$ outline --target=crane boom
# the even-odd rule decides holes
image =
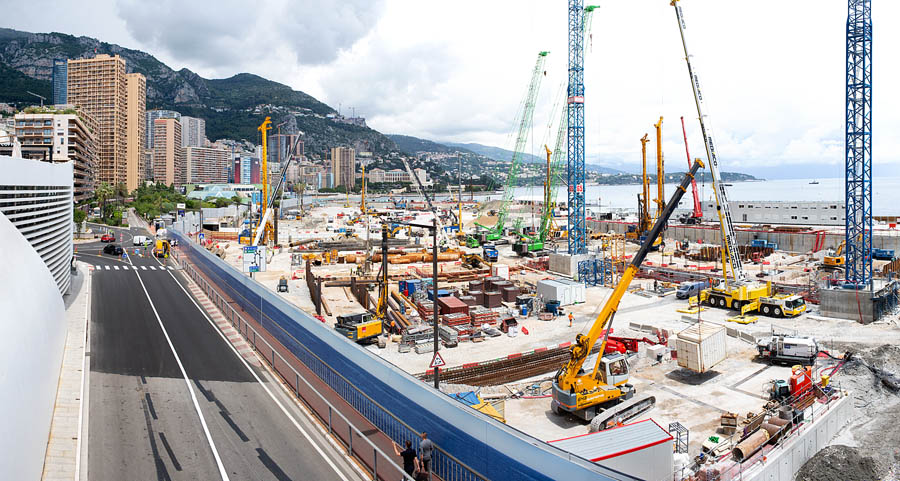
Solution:
[[[692,215],[691,217],[699,221],[702,217],[702,209],[698,191],[695,179],[692,179],[693,209]],[[691,163],[684,121],[684,117],[682,115],[681,120],[685,145],[686,155],[688,166],[690,168]]]
[[[664,161],[662,149],[662,128],[663,118],[661,115],[658,123],[654,125],[656,132],[657,167],[657,185],[658,193],[655,201],[657,205],[657,216],[661,215],[665,207],[665,188],[664,186],[665,180]]]
[[[704,164],[697,158],[691,169],[687,172],[660,216],[656,220],[641,246],[624,272],[619,282],[608,299],[587,335],[578,334],[572,347],[570,359],[557,375],[554,381],[554,399],[566,408],[581,408],[578,406],[568,405],[556,398],[578,395],[587,391],[586,397],[590,397],[590,392],[603,389],[598,383],[597,373],[602,355],[598,357],[597,363],[591,373],[579,374],[580,369],[601,335],[608,331],[619,304],[633,278],[637,273],[643,261],[651,250],[656,238],[660,235],[672,213],[679,203],[688,186],[696,173]],[[601,354],[605,351],[606,339],[605,336],[600,346]]]
[[[543,51],[538,53],[537,59],[534,66],[526,95],[523,101],[518,120],[519,127],[503,197],[500,208],[498,210],[497,220],[493,227],[487,228],[496,234],[502,234],[504,228],[509,206],[514,195],[514,190],[517,185],[517,178],[522,156],[525,149],[529,130],[532,123],[534,110],[541,81],[544,74],[543,66],[549,52]],[[476,223],[480,227],[486,227]]]
[[[709,166],[713,181],[723,245],[723,268],[726,285],[728,280],[726,264],[731,268],[733,280],[740,282],[748,279],[743,269],[736,242],[736,237],[726,189],[720,175],[716,147],[711,126],[707,125],[704,100],[698,76],[692,65],[686,42],[685,33],[686,28],[682,10],[677,0],[673,0],[669,3],[674,6],[688,71],[691,83],[701,130],[704,140]]]

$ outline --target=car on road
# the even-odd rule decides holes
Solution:
[[[107,243],[108,242],[115,242],[116,240],[115,234],[111,233],[106,233],[108,234],[104,234],[101,238],[101,242]]]
[[[136,246],[142,246],[148,243],[149,241],[148,237],[146,236],[141,235],[137,235],[133,237],[133,245]]]
[[[104,247],[103,251],[105,254],[109,254],[119,256],[121,256],[124,252],[122,247],[116,244],[109,244]]]

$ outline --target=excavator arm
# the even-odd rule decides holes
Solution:
[[[601,356],[598,356],[598,360],[592,373],[588,375],[579,375],[579,371],[596,343],[602,334],[608,330],[622,298],[658,236],[660,235],[672,213],[679,202],[697,171],[704,165],[700,159],[696,159],[689,172],[686,174],[662,213],[657,219],[641,246],[624,272],[619,282],[611,294],[591,328],[586,335],[580,334],[576,337],[576,342],[572,347],[570,359],[557,375],[556,382],[559,388],[567,391],[577,389],[579,379],[585,376],[597,379]],[[599,348],[601,353],[605,351],[607,338],[604,337]]]

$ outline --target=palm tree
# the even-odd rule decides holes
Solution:
[[[99,186],[95,190],[95,196],[101,205],[101,219],[105,217],[105,212],[106,200],[114,194],[114,190],[109,184],[105,182],[101,182]]]

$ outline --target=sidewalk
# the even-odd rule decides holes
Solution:
[[[92,270],[89,265],[78,261],[77,268],[81,282],[80,288],[66,297],[67,336],[53,416],[42,475],[42,480],[76,480],[83,476],[80,460],[83,443],[81,432],[82,425],[86,425],[82,418],[83,398],[86,394],[83,390],[85,383],[85,371],[88,367],[85,352],[87,341],[87,331],[90,312],[91,278]]]

